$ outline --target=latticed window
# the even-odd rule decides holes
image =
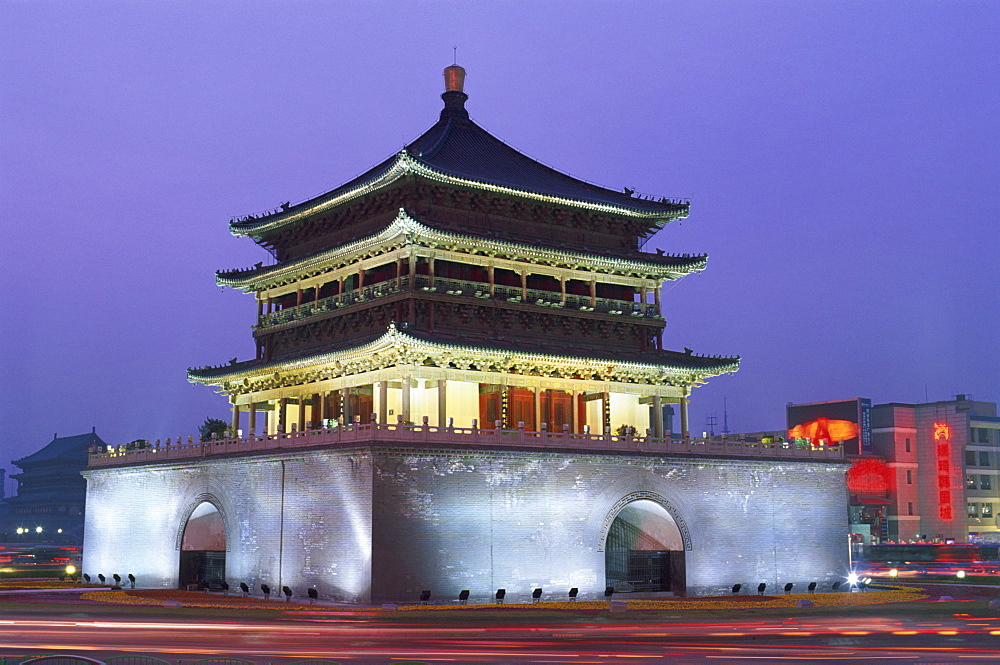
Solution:
[[[978,504],[974,503],[967,503],[967,516],[971,518],[977,518],[979,515]]]

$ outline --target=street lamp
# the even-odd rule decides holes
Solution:
[[[36,526],[35,531],[37,533],[42,533],[43,531],[43,527],[41,526]]]

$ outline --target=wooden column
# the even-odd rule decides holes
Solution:
[[[398,255],[396,263],[396,285],[397,289],[401,289],[402,285],[402,281],[403,257]]]
[[[317,393],[313,395],[312,401],[313,400],[311,417],[312,421],[312,426],[317,429],[322,427],[326,417],[325,413],[326,407],[326,398],[325,393]]]
[[[686,396],[680,398],[679,407],[680,407],[681,435],[685,442],[689,441],[690,436],[688,418],[688,401]]]
[[[527,272],[524,270],[520,271],[521,291],[521,301],[526,303],[527,299]]]
[[[664,438],[664,427],[662,403],[661,397],[658,395],[654,395],[652,400],[653,418],[652,427],[654,438]]]
[[[358,289],[363,289],[365,282],[365,269],[359,266],[358,273]]]
[[[547,402],[547,406],[545,410],[545,420],[548,424],[549,431],[553,431],[554,414],[553,393],[553,389],[546,389]]]
[[[428,287],[434,287],[435,269],[435,258],[433,254],[428,257]]]
[[[610,400],[610,396],[608,392],[601,392],[601,430],[600,434],[603,436],[608,430],[611,425]]]
[[[258,306],[257,311],[258,320],[263,316],[264,312],[264,307],[265,303],[264,300],[260,299],[258,293],[258,300],[257,302]]]
[[[487,266],[488,274],[489,296],[493,297],[495,289],[495,277],[494,273],[495,271],[494,266],[491,264]]]
[[[570,391],[571,398],[570,421],[570,432],[574,434],[580,433],[578,430],[579,426],[578,418],[579,404],[579,392],[575,390]]]
[[[232,434],[233,437],[237,437],[240,423],[240,406],[234,402],[232,405],[232,420],[231,424]]]
[[[659,285],[654,286],[654,293],[655,313],[662,314],[661,309],[661,289]]]
[[[447,389],[447,383],[446,379],[438,379],[438,427],[445,427],[447,424],[447,403],[446,399]]]
[[[533,430],[537,432],[541,430],[541,424],[540,401],[541,403],[540,394],[540,389],[538,388],[533,389],[534,405],[533,411],[534,419]]]
[[[401,396],[401,409],[404,422],[411,422],[410,405],[410,383],[411,379],[409,375],[402,377]]]
[[[275,419],[275,429],[276,433],[282,433],[286,431],[286,398],[280,398],[276,400],[275,406],[276,410]]]
[[[303,290],[300,285],[297,289],[296,307],[303,304],[304,294]]]
[[[378,422],[384,424],[388,423],[388,380],[383,380],[378,383],[379,392]]]
[[[640,302],[641,304],[640,311],[645,315],[647,308],[647,289],[645,285],[640,286]]]
[[[256,414],[256,404],[252,402],[248,406],[248,424],[249,434],[256,434]]]
[[[561,302],[564,306],[567,298],[566,287],[566,277],[564,276],[560,278],[561,296]]]
[[[297,428],[300,432],[304,429],[305,425],[305,411],[306,407],[305,400],[305,395],[301,395],[297,397],[298,401],[298,407]]]
[[[590,289],[590,297],[591,301],[590,305],[591,309],[596,307],[596,281],[592,278],[589,285]]]

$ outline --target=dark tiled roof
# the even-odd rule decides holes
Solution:
[[[611,205],[642,212],[673,214],[688,206],[682,204],[637,198],[620,191],[611,190],[574,178],[542,164],[525,155],[493,136],[470,119],[459,114],[443,113],[440,121],[407,147],[409,154],[437,171],[462,178],[486,182],[520,190],[588,202]]]
[[[565,356],[623,362],[690,368],[694,370],[705,369],[712,370],[729,366],[739,361],[741,357],[703,356],[685,352],[649,350],[645,352],[626,350],[612,350],[586,346],[567,346],[562,339],[552,344],[543,338],[536,341],[528,342],[498,338],[485,339],[426,332],[407,329],[406,335],[432,343],[486,348],[521,353],[531,353],[558,356]]]
[[[438,344],[522,353],[604,360],[615,362],[660,365],[689,369],[696,373],[701,370],[712,372],[736,371],[741,357],[706,356],[685,352],[651,350],[646,352],[602,349],[585,346],[569,346],[563,343],[548,343],[544,340],[531,343],[500,338],[485,339],[420,331],[407,328],[404,335],[423,341]],[[199,381],[272,366],[279,367],[286,363],[357,347],[373,342],[384,335],[384,331],[370,331],[353,339],[340,342],[336,348],[306,350],[299,355],[284,357],[272,361],[250,360],[232,364],[189,369],[189,380]]]
[[[456,99],[453,93],[444,93],[446,105],[438,122],[404,149],[409,156],[430,169],[446,175],[541,195],[618,208],[623,214],[634,213],[659,219],[663,222],[685,216],[689,203],[665,199],[635,197],[623,191],[612,190],[566,175],[527,156],[495,137],[470,119],[464,107],[465,94]],[[282,217],[290,217],[387,174],[397,162],[399,155],[393,155],[359,176],[337,188],[305,202],[274,212],[233,221],[230,226],[235,233],[252,233],[262,226],[283,225]]]
[[[90,446],[106,446],[105,442],[94,432],[79,435],[66,437],[57,437],[37,452],[13,462],[14,464],[23,468],[25,464],[31,464],[54,461],[63,459],[68,460],[86,460]]]

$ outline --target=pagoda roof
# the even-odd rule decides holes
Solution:
[[[438,122],[402,150],[344,185],[302,203],[260,215],[231,220],[230,229],[233,234],[259,238],[270,232],[391,185],[406,175],[412,174],[434,181],[559,205],[581,208],[608,214],[647,220],[655,227],[661,227],[669,221],[686,217],[689,209],[688,202],[663,198],[634,197],[633,192],[612,190],[564,174],[529,157],[495,137],[470,119],[464,107],[466,95],[460,92],[446,92],[442,96],[447,104]]]
[[[491,371],[526,373],[534,371],[550,372],[570,378],[574,376],[601,376],[603,380],[658,384],[694,384],[713,376],[738,371],[740,358],[696,355],[690,352],[657,351],[641,353],[589,349],[586,354],[577,354],[563,344],[530,344],[490,339],[488,345],[479,340],[464,340],[453,336],[400,329],[394,324],[375,339],[360,340],[353,346],[322,353],[269,362],[253,360],[240,363],[188,370],[188,381],[214,385],[258,379],[269,379],[280,372],[313,374],[317,380],[355,374],[400,364],[425,365],[428,360],[439,366],[452,364],[456,366],[473,365]]]
[[[662,279],[677,279],[686,274],[703,270],[707,262],[707,255],[659,255],[640,253],[628,258],[604,256],[485,238],[437,230],[422,223],[401,208],[395,219],[380,232],[336,248],[292,262],[246,269],[216,272],[217,285],[240,289],[247,292],[325,272],[339,260],[350,261],[359,253],[380,254],[405,244],[458,248],[470,254],[516,258],[531,258],[537,261],[557,265],[580,265],[594,271],[619,274],[635,274]]]
[[[106,446],[105,442],[94,431],[90,433],[66,437],[56,437],[44,447],[36,452],[12,463],[22,468],[35,464],[55,461],[72,460],[86,460],[91,446]]]

